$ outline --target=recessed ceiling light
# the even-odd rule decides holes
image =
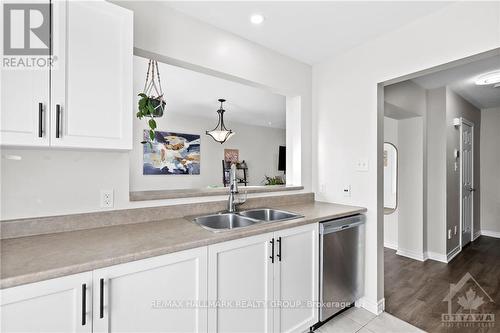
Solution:
[[[257,25],[261,24],[264,20],[264,19],[263,15],[259,14],[252,14],[250,18],[251,23]]]
[[[487,73],[480,76],[476,79],[476,85],[490,85],[498,83],[500,83],[500,70],[492,72],[488,73]]]

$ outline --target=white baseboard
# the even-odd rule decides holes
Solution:
[[[473,239],[472,241],[476,240],[481,234],[481,230],[479,230],[473,235]]]
[[[488,237],[500,238],[500,232],[487,230],[482,230],[481,229],[480,234]]]
[[[385,298],[381,299],[382,300],[376,301],[372,300],[365,297],[362,297],[362,298],[355,302],[355,306],[363,308],[376,315],[378,315],[385,311]]]
[[[423,252],[418,252],[416,251],[399,248],[398,247],[396,254],[399,255],[407,257],[413,259],[421,261],[425,261],[426,259],[426,258]]]
[[[391,249],[396,250],[398,249],[398,245],[396,243],[388,242],[384,242],[384,247]]]
[[[426,260],[427,259],[433,260],[445,263],[448,263],[447,257],[446,255],[434,252],[429,251],[425,253]]]
[[[447,254],[447,262],[449,262],[457,255],[461,252],[461,250],[460,246],[457,246],[456,248],[451,251]]]

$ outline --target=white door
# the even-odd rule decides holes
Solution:
[[[65,333],[69,332],[88,333],[92,332],[92,285],[92,272],[78,274],[20,286],[6,289],[0,291],[1,317],[1,332],[5,333],[14,332],[58,332]]]
[[[467,244],[471,241],[473,232],[472,233],[473,209],[473,193],[474,189],[473,178],[473,124],[469,122],[462,120],[461,133],[461,201],[462,199],[461,208],[461,227],[462,233],[461,237],[463,246]]]
[[[274,332],[305,332],[318,321],[318,310],[315,305],[318,300],[318,265],[319,261],[318,252],[318,224],[311,224],[295,228],[282,230],[275,233],[277,262],[274,267],[274,297],[280,306],[276,307],[274,313]]]
[[[207,311],[203,304],[207,297],[207,248],[203,247],[100,269],[94,271],[94,312],[94,332],[207,332]],[[203,306],[197,308],[198,303]]]
[[[3,69],[3,65],[0,76],[0,144],[14,146],[48,146],[49,142],[48,131],[49,97],[49,69]],[[0,17],[3,17],[3,1],[0,10]],[[46,25],[47,30],[51,25]]]
[[[244,332],[256,332],[263,333],[273,331],[273,314],[270,305],[273,299],[273,265],[271,257],[272,251],[272,233],[230,241],[209,246],[209,291],[208,296],[209,302],[218,302],[219,306],[209,307],[209,332],[225,332],[229,333]]]
[[[132,149],[132,141],[133,94],[132,87],[133,35],[133,15],[131,11],[106,1],[54,1],[54,54],[58,59],[52,73],[52,106],[51,121],[52,125],[51,145],[61,147],[75,147],[105,149]]]

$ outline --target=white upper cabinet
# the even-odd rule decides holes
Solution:
[[[274,266],[274,297],[278,304],[288,304],[293,306],[276,306],[274,314],[274,332],[305,332],[318,321],[318,309],[314,306],[318,299],[319,292],[318,285],[318,224],[311,224],[295,228],[282,230],[275,233],[276,250],[277,260]],[[304,302],[300,307],[297,301]]]
[[[225,332],[229,333],[242,332],[273,332],[272,321],[273,317],[271,305],[273,296],[272,291],[273,274],[272,251],[272,233],[230,241],[209,246],[209,292],[208,296],[209,300],[219,302],[221,306],[209,308],[209,332]],[[237,302],[254,302],[246,304]]]
[[[88,272],[6,289],[0,291],[1,327],[0,331],[4,333],[19,332],[67,332],[88,333],[92,332],[92,272]]]
[[[46,146],[70,148],[123,150],[132,148],[133,93],[132,74],[133,48],[133,13],[129,10],[103,0],[95,1],[53,1],[51,33],[53,69],[17,69],[1,70],[1,120],[0,127],[1,139],[0,144],[6,146]]]
[[[94,332],[170,332],[174,333],[185,332],[201,333],[207,331],[207,309],[203,305],[207,298],[207,247],[198,248],[96,270],[93,274],[93,294]],[[203,307],[195,307],[198,303]]]
[[[0,77],[0,144],[12,146],[49,146],[48,128],[49,129],[48,117],[50,105],[49,104],[49,68],[42,69],[26,68],[20,67],[8,68],[2,66]],[[27,46],[23,38],[16,42],[13,37],[10,42],[13,47]],[[4,18],[3,5],[3,1],[0,7],[0,17]],[[0,29],[3,38],[3,20]],[[50,25],[46,25],[47,35]],[[5,45],[0,46],[3,49]],[[19,14],[24,12],[18,11]]]
[[[52,72],[52,121],[54,125],[51,135],[51,145],[59,147],[93,148],[100,149],[132,149],[132,141],[133,94],[132,87],[133,33],[133,15],[131,11],[105,1],[55,1],[54,6],[54,55],[57,59],[56,65]]]
[[[49,141],[48,131],[49,127],[48,121],[49,105],[49,69],[45,70],[2,70],[1,72],[0,121],[1,145],[22,146],[49,146]]]

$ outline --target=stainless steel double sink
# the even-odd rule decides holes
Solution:
[[[221,213],[193,218],[193,221],[204,228],[214,232],[229,230],[247,227],[257,224],[289,220],[304,217],[298,214],[286,211],[266,208],[260,209],[252,209],[234,213]]]

